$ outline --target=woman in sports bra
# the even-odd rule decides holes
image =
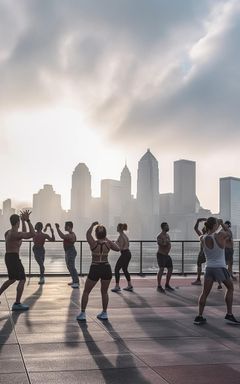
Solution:
[[[100,278],[101,282],[102,307],[102,312],[97,315],[97,318],[101,320],[108,320],[107,310],[109,298],[108,297],[108,290],[112,277],[112,272],[111,267],[108,261],[108,255],[110,250],[119,251],[119,248],[117,244],[107,239],[106,229],[103,225],[99,225],[98,222],[94,222],[87,231],[86,236],[88,242],[92,253],[92,261],[87,279],[85,285],[82,297],[81,304],[81,313],[77,316],[77,320],[82,321],[86,321],[86,316],[85,311],[87,306],[89,294],[97,283]],[[92,235],[93,228],[97,226],[95,231],[96,241]]]
[[[206,319],[202,317],[206,301],[206,300],[212,288],[214,281],[224,284],[227,289],[225,297],[225,300],[227,308],[227,313],[224,319],[233,324],[240,324],[240,322],[234,317],[232,313],[233,291],[234,290],[230,275],[226,267],[225,258],[225,248],[230,234],[226,225],[224,225],[222,220],[218,220],[213,217],[209,217],[205,223],[206,234],[199,237],[201,241],[206,258],[206,266],[203,290],[199,298],[199,315],[194,319],[194,324],[200,325],[206,323]],[[217,231],[220,225],[223,229],[217,233]]]
[[[119,232],[119,236],[116,242],[116,243],[119,247],[121,254],[118,260],[117,261],[115,268],[115,274],[116,284],[114,288],[113,287],[112,292],[117,292],[121,291],[120,284],[119,286],[120,278],[120,270],[122,269],[126,278],[128,284],[127,288],[122,288],[127,291],[132,291],[133,287],[131,283],[131,279],[130,275],[128,271],[128,266],[131,259],[131,253],[129,249],[129,240],[127,236],[127,235],[123,232],[127,230],[127,225],[128,224],[124,223],[125,224],[119,223],[117,227],[117,231]]]
[[[35,234],[33,238],[33,244],[34,242],[33,249],[34,257],[40,268],[40,277],[39,284],[44,284],[45,282],[44,272],[45,272],[44,262],[45,258],[45,250],[44,245],[46,240],[51,241],[51,242],[55,241],[54,231],[49,223],[45,225],[44,232],[43,229],[43,225],[41,222],[37,222],[35,226]],[[48,227],[50,228],[51,234],[53,236],[49,236],[49,235],[45,233]]]

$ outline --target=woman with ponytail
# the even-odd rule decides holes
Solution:
[[[114,288],[113,287],[112,292],[117,292],[121,291],[120,284],[119,286],[120,278],[120,270],[122,269],[126,278],[128,284],[126,288],[122,288],[127,291],[132,291],[133,287],[131,283],[131,279],[130,275],[128,271],[128,266],[131,259],[131,253],[129,249],[129,240],[127,236],[124,231],[128,230],[127,229],[127,225],[128,224],[124,223],[125,224],[119,223],[117,227],[117,231],[119,232],[119,236],[116,242],[119,247],[121,254],[116,264],[115,269],[115,274],[116,284]]]

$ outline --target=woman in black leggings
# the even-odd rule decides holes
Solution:
[[[121,291],[120,284],[119,286],[120,276],[120,270],[122,269],[126,278],[128,284],[127,288],[122,288],[127,291],[132,291],[133,287],[131,283],[131,279],[130,275],[128,271],[128,265],[130,261],[131,257],[131,253],[129,249],[129,240],[127,236],[124,232],[127,228],[127,224],[125,223],[126,224],[119,223],[117,227],[117,231],[119,232],[119,236],[117,241],[116,242],[116,243],[119,247],[121,254],[116,264],[115,269],[115,274],[116,284],[114,288],[113,287],[112,292],[117,292]]]

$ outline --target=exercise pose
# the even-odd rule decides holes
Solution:
[[[35,259],[38,264],[40,268],[40,277],[39,284],[44,284],[45,282],[44,272],[45,272],[44,262],[45,258],[45,250],[44,245],[46,240],[51,241],[51,242],[55,241],[55,237],[53,229],[49,223],[45,225],[44,231],[43,229],[43,225],[41,222],[37,222],[35,226],[35,230],[36,230],[33,240],[34,245],[33,246],[33,251]],[[49,228],[51,232],[51,236],[45,233],[48,227],[50,227]]]
[[[24,239],[29,239],[33,237],[35,233],[34,229],[31,223],[29,218],[31,213],[29,210],[21,211],[21,215],[14,214],[10,216],[11,229],[8,230],[5,234],[5,242],[6,246],[5,263],[7,268],[8,274],[8,280],[4,282],[0,289],[0,295],[11,285],[16,281],[19,281],[17,288],[16,300],[12,307],[12,311],[23,310],[28,310],[29,308],[27,305],[21,304],[21,299],[26,279],[24,268],[19,257],[19,253],[23,238]],[[22,232],[19,231],[20,219],[22,223]],[[25,222],[27,222],[29,227],[29,232],[26,231],[26,226]]]
[[[122,269],[126,278],[128,286],[124,288],[123,289],[127,291],[132,291],[133,287],[131,283],[131,279],[130,275],[128,271],[128,266],[131,259],[131,253],[129,249],[129,240],[127,236],[127,235],[123,232],[127,230],[127,225],[128,224],[124,223],[125,224],[119,223],[117,227],[117,231],[119,232],[119,236],[116,242],[116,243],[119,247],[121,254],[118,260],[117,261],[115,268],[115,274],[116,284],[114,288],[113,287],[112,292],[117,292],[121,291],[120,284],[119,286],[120,278],[120,270]]]
[[[79,279],[77,271],[75,267],[75,261],[77,254],[74,244],[76,241],[76,236],[74,232],[73,231],[73,224],[71,221],[67,221],[66,223],[65,221],[65,231],[69,233],[65,234],[60,230],[60,228],[59,224],[55,224],[58,234],[61,239],[63,239],[63,245],[65,253],[65,260],[67,268],[71,276],[72,280],[73,281],[67,284],[74,288],[79,288]]]
[[[168,236],[169,227],[168,223],[165,222],[161,223],[161,225],[162,232],[158,235],[157,240],[158,245],[157,260],[159,268],[159,271],[157,275],[157,280],[158,286],[157,288],[160,292],[165,293],[165,289],[170,291],[174,291],[174,288],[171,287],[169,283],[170,283],[171,275],[172,275],[173,267],[172,260],[169,254],[169,253],[171,249],[171,243],[169,235]],[[161,282],[162,276],[165,268],[167,268],[167,272],[166,279],[165,288],[164,290],[161,284]]]
[[[225,319],[229,322],[236,324],[240,324],[233,315],[232,312],[233,292],[234,290],[230,275],[226,267],[225,260],[225,250],[226,244],[230,236],[229,229],[226,225],[224,225],[222,220],[218,220],[213,217],[209,217],[205,223],[207,234],[200,236],[206,258],[206,266],[203,290],[199,298],[199,313],[193,323],[199,325],[206,323],[206,319],[202,317],[207,298],[212,288],[214,281],[224,284],[227,289],[225,296],[225,300],[227,308],[227,312]],[[220,232],[216,232],[220,225],[222,226],[222,230]]]
[[[190,284],[194,285],[201,285],[202,263],[203,265],[206,261],[206,258],[204,252],[202,242],[200,242],[200,250],[198,255],[197,264],[197,278],[195,281]],[[205,224],[203,227],[201,231],[199,228],[199,224],[206,221],[206,218],[199,218],[196,223],[194,227],[195,232],[196,232],[199,237],[205,234],[206,232]]]
[[[84,291],[82,296],[81,305],[81,313],[77,316],[77,320],[82,321],[86,321],[86,316],[85,311],[87,306],[89,294],[97,283],[100,278],[101,282],[102,308],[102,312],[97,315],[97,318],[101,320],[108,320],[107,310],[109,298],[108,295],[108,290],[112,277],[112,272],[111,267],[108,261],[108,255],[110,250],[119,251],[118,245],[107,238],[107,234],[106,229],[103,225],[99,225],[98,222],[93,222],[86,234],[86,237],[92,253],[92,261],[87,279],[85,283]],[[96,227],[95,231],[96,241],[92,235],[93,228]]]

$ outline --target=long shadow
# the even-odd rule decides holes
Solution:
[[[0,346],[0,350],[2,349],[4,344],[6,344],[7,341],[12,333],[13,333],[19,317],[21,315],[25,315],[26,317],[26,322],[29,327],[31,327],[31,323],[30,323],[28,311],[20,311],[18,312],[13,312],[9,314],[8,319],[5,323],[0,332],[1,342]],[[41,297],[42,293],[42,286],[39,286],[37,290],[31,295],[26,298],[23,302],[23,304],[28,304],[33,295],[35,297],[33,301],[30,302],[31,306],[29,309],[30,311],[33,306],[34,306],[37,300]],[[7,301],[7,297],[5,293],[5,295]]]
[[[69,333],[73,331],[72,323],[74,322],[75,325],[75,318],[72,312],[72,309],[74,306],[77,307],[79,311],[80,309],[79,305],[76,304],[76,300],[78,304],[80,301],[80,286],[79,289],[74,289],[70,287],[69,289],[73,289],[72,290],[70,297],[66,322],[65,333],[65,344],[72,348],[77,348],[78,346],[77,342],[79,341],[79,334],[77,331],[75,335],[74,342],[68,339],[67,337],[68,333]]]
[[[88,349],[96,364],[99,368],[100,372],[104,379],[106,384],[108,383],[111,384],[112,380],[111,375],[109,375],[109,371],[118,369],[122,371],[130,369],[134,369],[136,370],[134,379],[133,383],[142,384],[150,384],[150,381],[146,380],[140,372],[135,364],[132,353],[128,349],[123,341],[120,337],[121,343],[116,340],[114,340],[118,348],[119,352],[117,355],[116,366],[112,364],[108,358],[104,354],[98,346],[91,335],[88,330],[88,325],[83,323],[78,322],[79,326],[80,327]],[[113,327],[109,321],[104,322],[104,326],[98,323],[97,324],[105,331],[111,336],[110,330],[119,336]],[[122,358],[123,354],[127,354],[122,352],[120,345],[125,347],[127,350],[128,362],[130,362],[129,367],[121,367]],[[119,384],[123,382],[123,378],[120,376]],[[140,359],[135,356],[138,360]],[[101,356],[101,359],[98,358]]]

